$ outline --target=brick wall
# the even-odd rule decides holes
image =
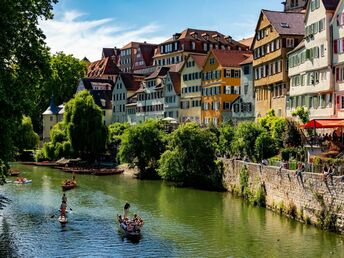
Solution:
[[[258,164],[224,159],[224,180],[226,187],[229,191],[236,192],[241,189],[240,180],[240,170],[246,165],[249,178],[249,190],[254,193],[262,185],[265,189],[266,206],[271,209],[283,213],[301,221],[307,222],[321,227],[325,229],[331,229],[344,233],[344,182],[340,176],[334,176],[332,180],[328,179],[325,183],[321,174],[303,173],[303,181],[294,176],[294,172],[276,167],[262,166]],[[291,212],[292,206],[296,212],[296,216]]]

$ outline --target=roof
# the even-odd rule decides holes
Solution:
[[[252,54],[248,56],[244,61],[239,64],[241,65],[249,64],[253,63],[253,55]]]
[[[200,69],[202,69],[206,60],[207,56],[202,54],[191,54],[190,57],[192,57],[192,58]]]
[[[120,73],[117,79],[120,77],[122,80],[124,85],[128,91],[135,91],[139,89],[140,88],[140,84],[144,77],[136,75],[129,73]]]
[[[341,1],[339,0],[322,0],[323,3],[325,8],[328,10],[334,10],[336,9],[338,4]]]
[[[103,58],[108,57],[115,56],[116,54],[114,48],[103,48],[102,52],[103,54]]]
[[[293,53],[305,47],[305,40],[302,40],[294,49],[288,52],[288,55]]]
[[[246,59],[252,55],[250,51],[244,51],[228,50],[216,49],[212,49],[211,53],[213,54],[219,63],[222,67],[239,67],[241,62],[242,62]]]
[[[270,22],[271,24],[276,30],[280,35],[304,35],[304,15],[303,13],[295,12],[282,12],[276,11],[262,10],[262,12]],[[282,26],[282,24],[287,24],[287,26]]]
[[[95,102],[95,104],[96,104],[103,109],[112,109],[112,103],[111,105],[112,97],[112,91],[110,90],[90,90],[90,94],[92,95]]]
[[[133,48],[137,48],[141,45],[151,45],[156,46],[156,44],[149,43],[145,42],[129,42],[129,43],[122,47],[121,49]]]
[[[159,76],[165,76],[170,69],[171,68],[167,67],[163,66],[165,67],[157,67],[154,72],[144,79],[147,80],[157,78]]]
[[[43,111],[43,115],[57,115],[59,113],[60,109],[60,108],[57,107],[54,102],[54,97],[52,96],[50,100],[50,102],[49,106],[45,111],[44,113]]]
[[[111,90],[113,89],[114,85],[114,84],[113,80],[108,79],[94,78],[82,78],[81,81],[82,81],[85,88],[85,89],[89,90],[93,90],[93,86],[92,83],[103,84],[108,84],[108,86],[111,86]]]
[[[301,127],[305,128],[303,129],[308,128],[327,128],[331,128],[344,127],[344,119],[315,119],[310,121]]]
[[[100,77],[105,74],[108,75],[116,75],[120,73],[121,71],[117,66],[112,58],[108,57],[103,58],[103,59],[93,62],[88,66],[87,77],[92,78],[96,78]]]
[[[249,47],[250,48],[253,42],[254,37],[251,37],[237,41],[240,43]]]
[[[181,88],[181,77],[180,73],[176,72],[169,72],[169,75],[175,91],[177,95],[180,94]]]
[[[180,36],[176,39],[175,40],[173,36],[164,42],[162,43],[167,43],[173,41],[183,39],[194,39],[194,34],[197,34],[197,39],[200,41],[209,42],[220,42],[224,44],[228,44],[229,43],[226,39],[226,36],[216,31],[207,30],[195,29],[191,28],[187,28],[184,30],[180,33],[178,33],[174,34]],[[209,36],[207,40],[202,36],[206,34],[210,35]],[[238,44],[238,42],[233,40],[232,41],[231,43],[236,44]],[[218,41],[214,38],[216,37],[220,37]],[[227,36],[227,38],[233,39],[229,36]]]

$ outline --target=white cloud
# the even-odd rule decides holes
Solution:
[[[43,20],[39,23],[47,38],[46,43],[51,49],[52,53],[62,51],[68,54],[72,54],[78,58],[82,58],[86,56],[89,60],[94,61],[100,59],[101,51],[103,47],[113,47],[115,46],[119,48],[132,41],[146,41],[152,43],[159,43],[167,39],[169,36],[157,36],[156,34],[161,28],[155,24],[149,24],[139,27],[130,27],[122,25],[111,18],[106,18],[94,20],[79,19],[87,15],[74,10],[60,14],[62,15],[55,14],[55,18],[52,20]]]

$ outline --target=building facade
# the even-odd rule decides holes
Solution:
[[[253,83],[253,69],[252,65],[253,59],[252,55],[240,64],[241,69],[240,92],[240,97],[235,100],[232,107],[232,117],[234,123],[236,123],[245,120],[254,120],[255,116],[254,108],[255,98],[255,93]]]
[[[240,96],[240,63],[250,56],[250,51],[236,51],[220,50],[212,49],[209,53],[204,64],[202,80],[202,103],[203,107],[202,112],[202,123],[207,124],[219,125],[223,122],[226,122],[232,119],[232,113],[231,111],[233,102]]]
[[[180,73],[176,72],[173,72],[169,71],[163,81],[163,89],[164,87],[163,94],[165,99],[164,104],[164,117],[167,117],[174,118],[177,122],[179,118],[180,98],[181,86],[181,80]]]
[[[140,84],[144,77],[142,76],[132,74],[128,73],[120,73],[117,78],[112,92],[112,122],[127,122],[127,109],[126,111],[127,99],[129,98],[140,88]]]
[[[183,62],[188,55],[194,53],[199,53],[206,54],[212,49],[235,50],[248,50],[248,46],[242,44],[234,40],[230,36],[226,36],[216,31],[212,31],[193,29],[188,28],[180,33],[176,33],[169,39],[163,43],[159,44],[155,52],[154,59],[154,64],[157,66],[162,66],[174,64],[178,63]]]
[[[182,123],[189,121],[195,122],[201,124],[202,122],[202,109],[201,105],[202,97],[202,72],[204,63],[206,59],[206,54],[192,54],[187,57],[183,66],[181,69],[181,96],[179,116],[179,121]]]
[[[255,117],[258,118],[267,114],[270,109],[274,109],[276,115],[286,117],[286,96],[289,91],[289,82],[287,62],[287,52],[291,51],[303,39],[304,33],[304,24],[303,26],[304,16],[302,13],[290,13],[262,10],[259,19],[256,29],[256,32],[252,46],[253,54],[254,83],[255,89]]]
[[[121,71],[117,66],[113,58],[111,57],[106,57],[102,59],[94,62],[93,62],[88,65],[87,74],[87,78],[98,79],[108,79],[114,81],[115,81],[117,76]]]
[[[284,11],[287,12],[300,12],[304,10],[307,4],[307,1],[309,0],[285,0],[287,1],[283,2],[284,6]]]
[[[330,25],[336,6],[333,5],[334,1],[329,1],[313,0],[308,3],[305,18],[305,39],[299,46],[289,53],[289,65],[290,89],[287,116],[291,117],[294,110],[299,106],[304,106],[310,109],[310,119],[321,118],[330,118],[334,116],[334,78],[332,70],[332,52],[336,53],[336,48],[332,48],[331,33],[331,27]],[[342,45],[338,46],[338,50],[343,49]]]
[[[47,142],[50,141],[50,132],[54,125],[55,125],[63,120],[64,111],[64,107],[65,106],[61,105],[57,107],[55,104],[52,96],[50,102],[48,109],[44,111],[42,115],[43,119],[43,142]]]
[[[335,71],[334,80],[334,92],[335,90],[334,97],[334,111],[335,117],[340,118],[344,118],[344,1],[342,0],[339,3],[331,21],[332,32],[333,38],[333,70]]]

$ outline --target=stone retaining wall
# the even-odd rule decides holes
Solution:
[[[226,188],[230,191],[240,195],[242,188],[240,181],[240,173],[243,167],[247,167],[248,183],[248,189],[253,195],[259,188],[263,187],[265,194],[265,202],[267,207],[271,209],[285,214],[298,220],[316,225],[324,229],[333,230],[344,233],[344,182],[341,177],[333,177],[333,180],[329,179],[325,182],[321,174],[307,173],[303,173],[303,180],[294,176],[295,171],[281,169],[277,167],[263,166],[259,164],[223,159],[224,167],[224,180]]]

